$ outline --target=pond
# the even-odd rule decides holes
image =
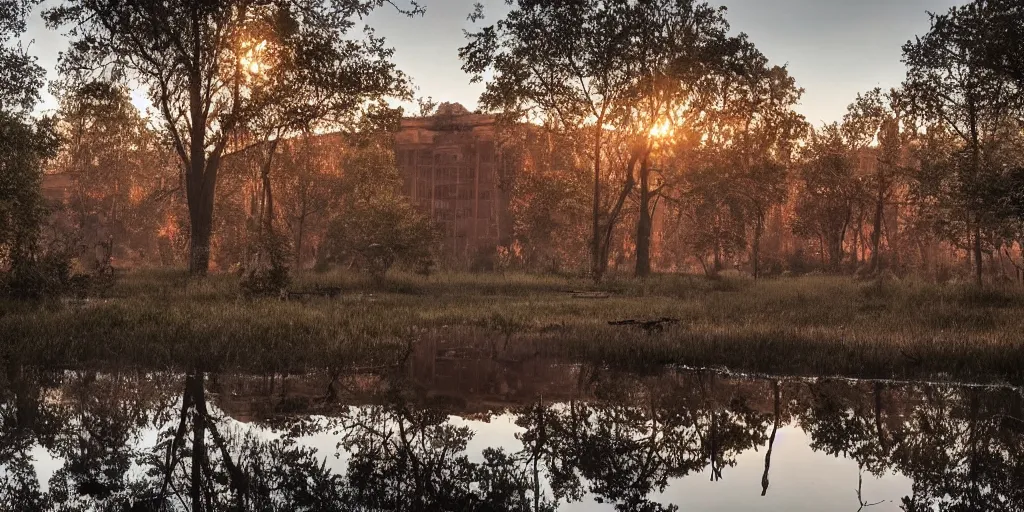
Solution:
[[[448,359],[415,362],[399,370],[369,369],[299,376],[267,376],[114,371],[57,373],[10,366],[0,388],[0,510],[363,510],[367,511],[728,510],[821,511],[1024,510],[1024,400],[1020,389],[831,379],[752,378],[705,371],[654,369],[637,372],[537,361],[510,363]]]

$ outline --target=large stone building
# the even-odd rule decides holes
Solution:
[[[497,246],[508,241],[512,230],[505,184],[512,168],[509,159],[501,157],[497,142],[494,116],[467,113],[463,110],[443,110],[434,116],[403,119],[400,132],[394,137],[397,165],[403,177],[403,192],[423,211],[428,213],[441,226],[443,243],[442,254],[445,261],[452,265],[468,265],[492,255]]]

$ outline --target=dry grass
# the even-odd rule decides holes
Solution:
[[[781,374],[1024,382],[1024,292],[1016,289],[984,290],[910,282],[858,282],[848,278],[812,277],[761,281],[664,276],[644,281],[614,280],[595,286],[585,281],[549,276],[481,274],[397,275],[381,286],[349,273],[300,275],[291,288],[342,287],[342,296],[294,301],[242,298],[235,277],[222,275],[196,282],[173,270],[130,273],[103,297],[87,301],[36,305],[0,303],[0,331],[5,340],[4,355],[10,360],[63,368],[112,364],[165,368],[202,367],[208,369],[295,372],[352,365],[382,365],[397,362],[416,344],[430,343],[441,354],[472,354],[511,359],[545,356],[623,366],[666,364],[724,366],[735,370]],[[660,333],[607,325],[610,320],[661,318],[677,318],[682,321]],[[607,299],[575,298],[571,290],[605,291]]]

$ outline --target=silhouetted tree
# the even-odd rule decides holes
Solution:
[[[993,53],[985,49],[991,35],[987,30],[991,17],[996,11],[988,8],[987,2],[977,2],[954,8],[943,14],[931,14],[931,29],[926,35],[904,45],[904,59],[909,69],[904,89],[913,112],[927,121],[938,123],[950,132],[956,134],[963,148],[953,159],[958,182],[957,197],[967,217],[964,237],[969,239],[974,261],[976,283],[981,284],[983,273],[983,230],[991,227],[994,220],[985,207],[992,200],[983,193],[985,183],[993,173],[988,157],[994,140],[1007,126],[1005,120],[1020,98],[1015,98],[1003,74],[993,69]]]
[[[862,149],[873,143],[877,143],[877,151],[875,171],[873,175],[865,177],[874,203],[872,219],[870,272],[877,272],[880,267],[881,244],[886,208],[897,184],[904,177],[906,165],[903,154],[913,135],[913,130],[905,126],[906,108],[901,91],[895,89],[883,94],[881,89],[877,88],[859,96],[849,107],[843,123],[849,137],[859,139],[857,145]]]
[[[173,201],[181,192],[177,169],[173,164],[173,157],[131,102],[127,89],[115,84],[97,82],[87,84],[76,90],[64,91],[60,98],[59,129],[65,143],[54,164],[58,171],[72,180],[71,196],[66,206],[80,243],[90,252],[80,255],[97,262],[93,252],[98,247],[104,247],[108,256],[124,257],[128,251],[157,253],[156,242],[158,230],[180,202]]]
[[[109,0],[73,0],[45,12],[50,27],[65,28],[72,41],[70,50],[62,55],[60,67],[65,76],[89,80],[100,77],[112,80],[131,80],[145,89],[157,108],[184,170],[191,231],[189,266],[191,274],[204,275],[208,269],[215,194],[222,159],[234,133],[264,111],[267,100],[284,109],[277,92],[266,95],[254,82],[261,73],[253,73],[255,59],[268,59],[281,64],[282,86],[294,79],[296,86],[336,92],[328,106],[358,110],[364,101],[376,99],[396,85],[396,71],[388,61],[390,54],[380,39],[369,36],[361,42],[347,38],[354,17],[364,16],[384,4],[385,0],[359,0],[255,2],[236,0],[177,0],[169,2],[126,3]],[[315,95],[296,98],[301,101],[318,99]],[[407,13],[420,12],[415,2]],[[343,116],[348,112],[335,110],[334,115]]]
[[[0,5],[0,270],[10,270],[16,273],[24,271],[40,255],[38,251],[39,229],[45,212],[40,190],[43,161],[52,156],[57,147],[52,120],[47,118],[36,120],[29,116],[39,99],[39,91],[44,82],[45,72],[27,52],[24,46],[14,42],[26,29],[25,18],[38,3],[34,0],[1,0]]]
[[[503,20],[468,35],[469,43],[460,50],[464,69],[480,82],[486,72],[493,72],[480,102],[486,109],[503,112],[510,120],[541,119],[561,131],[578,133],[587,139],[587,157],[593,170],[591,268],[594,279],[600,279],[606,270],[612,237],[626,200],[640,179],[641,183],[641,203],[650,202],[651,132],[687,100],[695,84],[710,71],[718,58],[727,27],[721,11],[694,0],[663,0],[639,3],[624,1],[599,1],[573,2],[538,1],[519,4]],[[650,204],[643,204],[638,231],[648,244]],[[609,178],[618,178],[622,184],[608,197],[603,191]],[[650,265],[640,261],[638,270],[645,275]],[[478,10],[473,18],[483,17]]]
[[[855,210],[863,197],[862,185],[857,178],[851,146],[843,136],[842,129],[838,124],[833,124],[813,133],[804,151],[803,160],[799,173],[800,185],[798,191],[794,231],[799,235],[815,238],[820,242],[823,264],[827,254],[827,265],[834,271],[839,271],[844,255],[844,243],[851,226]]]

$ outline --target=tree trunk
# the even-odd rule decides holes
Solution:
[[[598,249],[599,254],[598,263],[598,277],[603,276],[607,267],[614,230],[626,200],[632,192],[635,185],[634,171],[640,155],[635,153],[631,158],[627,166],[625,176],[625,182],[614,205],[608,215],[606,225],[604,226],[602,238],[599,238]]]
[[[760,245],[763,234],[765,220],[766,214],[759,210],[756,215],[753,241],[752,246],[752,267],[754,279],[759,279],[760,275]]]
[[[884,211],[884,187],[881,180],[881,175],[879,175],[879,183],[873,222],[873,229],[871,239],[872,251],[870,265],[870,272],[873,274],[879,271],[879,256],[881,235]]]
[[[186,171],[186,193],[191,225],[189,271],[192,276],[205,276],[209,268],[210,251],[216,179],[219,165],[219,150],[223,149],[222,143],[208,158],[206,151],[207,119],[202,96],[199,62],[198,42],[196,42],[196,55],[188,79],[189,88],[190,120],[191,124],[188,159]],[[193,19],[194,32],[193,37],[198,37],[199,29],[198,20]]]
[[[593,232],[592,245],[591,249],[592,253],[592,276],[596,283],[602,279],[606,263],[606,257],[604,262],[601,261],[602,257],[601,228],[600,218],[601,208],[601,154],[603,130],[602,126],[603,120],[603,116],[599,116],[596,128],[597,133],[594,148],[594,182],[593,199],[592,222]]]
[[[646,156],[642,161],[640,167],[639,214],[636,239],[636,277],[641,278],[649,277],[651,273],[651,259],[652,215],[650,208],[651,191],[649,185],[649,177],[650,171],[648,159]]]
[[[980,131],[979,133],[977,110],[973,95],[969,95],[968,108],[971,140],[970,143],[972,152],[971,157],[972,186],[977,186],[978,176],[980,172],[981,164]],[[981,228],[979,216],[972,211],[974,223],[974,240],[973,251],[974,255],[976,284],[981,287],[983,280],[981,234]]]
[[[299,216],[297,223],[295,246],[295,266],[297,270],[302,270],[302,255],[305,221],[305,213]]]
[[[853,232],[853,237],[851,243],[851,253],[853,257],[853,261],[855,268],[858,266],[861,260],[861,254],[859,253],[862,223],[858,221],[858,226]]]
[[[268,234],[273,231],[274,207],[272,190],[272,186],[269,173],[269,164],[265,169],[262,174],[263,200],[264,204],[263,213],[263,226]]]
[[[980,226],[976,224],[975,228],[973,245],[973,249],[975,265],[975,273],[976,283],[979,287],[983,285],[983,263],[982,254],[981,233]]]
[[[879,445],[884,455],[888,455],[888,443],[883,424],[882,417],[883,406],[882,405],[882,397],[883,385],[880,383],[875,383],[874,390],[875,427]]]
[[[722,270],[721,245],[717,237],[714,244],[713,253],[713,263],[712,267],[713,275],[716,275]]]
[[[264,199],[264,216],[263,220],[264,226],[268,235],[273,232],[274,212],[274,206],[272,189],[272,185],[270,177],[272,164],[279,141],[278,138],[268,142],[268,153],[261,167],[261,177]]]
[[[780,382],[776,381],[773,384],[774,407],[773,422],[773,427],[769,438],[765,457],[764,470],[762,478],[762,491],[761,496],[766,496],[769,485],[769,476],[772,452],[778,429],[780,424],[781,400]]]
[[[830,266],[833,272],[837,272],[841,269],[843,254],[843,238],[835,238],[830,241],[829,253],[830,261]]]
[[[190,237],[189,273],[194,276],[206,276],[209,267],[212,225],[213,202],[211,193],[209,198],[201,197],[195,199],[191,193],[188,201],[189,207],[191,231]]]
[[[196,404],[193,410],[193,436],[191,460],[190,498],[193,512],[200,512],[204,510],[203,497],[202,467],[206,459],[205,432],[205,399],[203,385],[204,374],[198,373],[187,377],[186,386],[192,396],[192,401]]]

